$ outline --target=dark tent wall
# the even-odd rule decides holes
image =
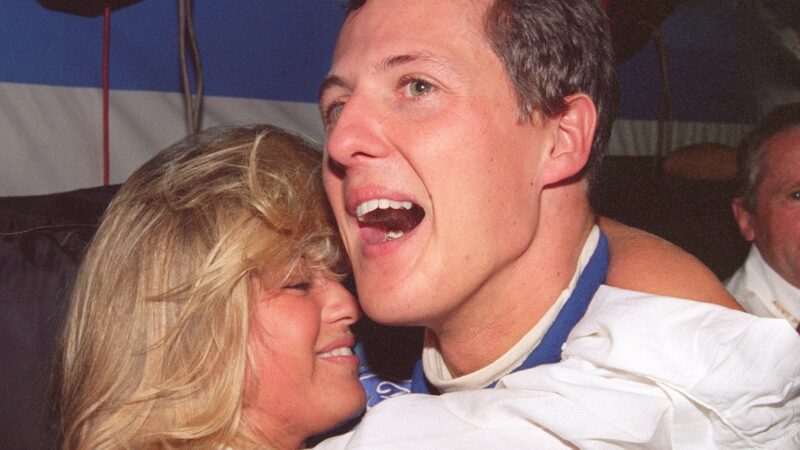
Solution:
[[[665,45],[668,82],[672,124],[666,150],[701,142],[713,142],[735,146],[755,121],[777,104],[800,99],[800,3],[793,0],[767,1],[702,1],[681,1],[658,29]],[[621,94],[619,117],[613,132],[611,153],[632,155],[656,153],[656,130],[660,112],[662,83],[659,72],[660,62],[655,43],[651,42],[618,66]]]
[[[746,124],[755,120],[758,105],[753,88],[751,63],[743,54],[746,38],[743,32],[745,24],[738,10],[732,7],[733,2],[694,2],[680,4],[660,27],[666,46],[669,73],[668,77],[673,108],[673,120],[681,122],[722,123]],[[624,119],[658,119],[660,97],[659,62],[653,42],[618,66],[622,91],[619,118]]]

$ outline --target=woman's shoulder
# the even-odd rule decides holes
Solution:
[[[610,260],[607,284],[615,287],[716,304],[738,310],[742,309],[710,269],[689,253],[664,239],[605,217],[599,217],[598,224],[607,237],[609,242]]]

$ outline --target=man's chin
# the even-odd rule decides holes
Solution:
[[[410,300],[400,296],[388,295],[379,289],[372,292],[367,292],[363,295],[358,296],[364,313],[372,320],[380,324],[390,326],[418,326],[425,325],[425,312],[420,310],[419,297],[415,300]]]

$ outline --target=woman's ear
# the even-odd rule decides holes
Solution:
[[[556,139],[547,156],[547,168],[544,172],[544,181],[546,185],[561,182],[579,173],[585,166],[591,152],[597,119],[597,113],[594,103],[588,95],[580,93],[565,97],[566,108],[564,112],[550,119],[551,123],[555,127]]]

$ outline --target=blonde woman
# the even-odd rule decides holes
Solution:
[[[64,449],[143,448],[298,448],[306,437],[332,428],[363,410],[364,393],[357,379],[358,361],[351,351],[355,340],[348,328],[360,317],[356,302],[337,280],[342,261],[336,233],[330,222],[319,176],[320,154],[302,139],[270,126],[211,130],[163,150],[131,176],[111,203],[83,263],[73,293],[56,377]]]

